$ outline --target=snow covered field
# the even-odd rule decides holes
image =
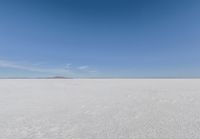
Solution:
[[[0,80],[0,139],[200,139],[200,80],[196,79],[70,79],[65,80],[31,79],[7,79],[5,80]]]

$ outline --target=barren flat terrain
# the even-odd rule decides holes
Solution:
[[[0,138],[3,139],[200,139],[200,79],[54,79],[2,79],[0,82]]]

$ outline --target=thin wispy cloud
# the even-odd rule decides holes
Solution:
[[[43,67],[42,64],[24,64],[20,63],[22,62],[16,61],[0,60],[0,68],[8,68],[18,70],[33,72],[44,73],[46,73],[54,75],[75,76],[73,77],[83,76],[89,74],[93,74],[97,72],[97,71],[91,68],[87,65],[77,66],[79,67],[73,67],[72,64],[66,64],[65,66],[57,68],[56,67],[52,68]]]
[[[82,72],[87,72],[85,73],[94,74],[98,72],[89,66],[87,65],[81,65],[83,66],[79,66],[77,69]]]
[[[27,64],[28,65],[18,64],[17,63],[17,62],[2,60],[0,60],[0,67],[3,68],[10,68],[15,69],[28,71],[35,72],[51,73],[54,74],[64,74],[71,73],[69,74],[73,73],[69,70],[69,67],[68,69],[62,68],[49,68],[39,67]]]
[[[81,70],[85,70],[89,69],[89,66],[85,65],[81,66],[79,66],[78,69]]]
[[[71,65],[73,64],[66,64],[65,69],[65,70],[70,71],[71,69]]]

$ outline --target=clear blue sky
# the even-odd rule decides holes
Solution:
[[[178,77],[200,77],[200,1],[196,0],[0,0],[0,77],[19,77],[48,76],[61,75],[77,77]]]

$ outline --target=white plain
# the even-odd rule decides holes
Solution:
[[[0,139],[200,139],[200,79],[65,79],[3,79],[0,82]]]

